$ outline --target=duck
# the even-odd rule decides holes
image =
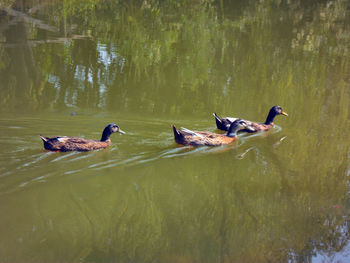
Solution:
[[[126,133],[120,129],[118,125],[114,123],[110,123],[104,128],[101,139],[99,141],[95,140],[86,139],[78,137],[60,136],[52,137],[50,138],[39,135],[43,142],[45,150],[56,151],[66,152],[69,151],[87,151],[106,148],[111,144],[110,135],[117,132],[122,134]]]
[[[242,119],[238,119],[231,123],[229,128],[226,134],[218,134],[210,132],[204,131],[192,131],[185,128],[178,130],[173,124],[172,126],[174,134],[175,142],[182,145],[187,146],[218,146],[232,143],[234,141],[237,139],[237,131],[244,129],[250,129],[246,122]]]
[[[274,118],[278,115],[282,115],[287,116],[289,115],[285,112],[284,112],[281,106],[276,105],[271,108],[264,123],[260,123],[247,120],[244,120],[249,128],[250,129],[244,129],[239,131],[242,132],[247,132],[252,133],[260,131],[266,131],[271,129],[274,125],[274,122],[273,124]],[[230,127],[231,123],[238,119],[238,118],[227,117],[221,118],[215,113],[213,113],[214,116],[216,121],[216,125],[219,130],[228,131],[229,127]]]

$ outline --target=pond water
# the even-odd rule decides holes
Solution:
[[[0,3],[0,262],[305,262],[350,262],[349,226],[350,198],[349,190],[350,174],[350,19],[350,5],[348,1],[221,1],[199,0],[193,1],[151,0],[117,1],[101,0],[79,1],[7,0]],[[276,116],[274,128],[267,132],[250,135],[241,134],[236,142],[229,146],[192,148],[175,145],[171,125],[197,130],[217,131],[212,113],[263,122],[272,105],[281,105],[290,116]],[[113,134],[111,147],[90,152],[51,152],[44,150],[39,135],[65,135],[99,139],[103,128],[110,122],[116,122],[127,134]]]

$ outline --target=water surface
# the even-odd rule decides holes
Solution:
[[[0,262],[349,262],[349,174],[350,83],[349,6],[348,1],[204,1],[9,1],[0,3],[0,183]],[[174,143],[171,125],[197,130],[217,131],[212,113],[264,122],[269,109],[274,105],[281,105],[290,116],[276,116],[274,130],[252,135],[239,135],[238,141],[229,146],[192,148],[179,146]],[[127,134],[113,134],[111,147],[91,152],[47,152],[38,135],[67,135],[99,139],[104,126],[115,121]]]

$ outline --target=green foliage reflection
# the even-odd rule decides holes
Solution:
[[[331,254],[342,250],[348,243],[348,201],[349,147],[348,140],[350,100],[348,74],[350,69],[349,48],[349,1],[212,1],[208,0],[184,1],[122,1],[94,0],[36,1],[2,1],[0,7],[8,6],[30,17],[16,22],[15,18],[1,13],[0,24],[2,42],[0,46],[0,113],[78,110],[109,111],[139,118],[143,115],[151,115],[168,120],[174,118],[207,120],[213,111],[245,117],[251,116],[263,118],[267,109],[277,102],[286,108],[291,119],[285,130],[291,143],[276,148],[273,135],[267,139],[271,147],[253,150],[248,160],[236,161],[229,155],[201,156],[185,166],[180,158],[151,166],[132,169],[127,174],[130,181],[119,184],[120,175],[87,183],[82,188],[76,186],[55,195],[48,191],[44,199],[52,205],[62,196],[69,195],[64,201],[69,205],[50,212],[50,221],[41,222],[43,236],[32,237],[32,232],[23,230],[26,240],[35,240],[16,254],[15,261],[43,261],[38,254],[48,261],[125,262],[311,262],[314,253]],[[62,241],[59,248],[49,251],[57,242]],[[109,189],[96,189],[101,183]],[[29,211],[32,221],[38,219]],[[155,180],[142,179],[148,176]]]

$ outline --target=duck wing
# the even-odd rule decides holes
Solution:
[[[56,139],[60,142],[64,144],[66,143],[81,144],[87,144],[96,142],[97,141],[82,138],[78,137],[68,137],[64,136],[66,137],[56,137]]]
[[[196,136],[188,136],[186,137],[192,146],[199,146],[203,145],[208,146],[217,146],[230,143],[234,141],[237,137],[229,137],[223,134],[218,134],[210,132],[202,131],[195,131]]]
[[[213,113],[213,114],[215,118],[217,128],[221,130],[228,131],[228,130],[230,126],[234,121],[238,119],[238,118],[229,117],[225,117],[221,118],[215,113]]]
[[[237,137],[229,137],[225,135],[212,133],[208,132],[200,132],[203,137],[199,138],[200,137],[193,137],[190,143],[191,145],[195,146],[199,146],[203,145],[208,146],[218,146],[226,144],[228,144],[234,141]]]
[[[258,122],[247,121],[246,119],[247,127],[247,128],[241,131],[247,132],[251,132],[249,133],[260,131],[265,131],[271,129],[274,125],[273,123],[269,124],[257,123]]]
[[[189,130],[185,128],[182,128],[182,130],[177,130],[175,126],[173,125],[174,136],[176,142],[183,145],[200,146],[217,146],[230,143],[234,141],[237,137],[229,137],[225,135],[202,131],[195,131]]]
[[[244,129],[239,131],[240,132],[247,132],[251,133],[256,132],[262,130],[266,130],[270,128],[270,124],[268,128],[267,125],[260,123],[255,122],[243,119],[241,119],[247,123],[247,128]],[[227,117],[225,117],[220,119],[220,124],[218,124],[218,120],[216,119],[217,124],[217,128],[221,130],[228,131],[229,128],[232,123],[239,118]]]
[[[235,120],[240,119],[238,118],[226,117],[222,119],[221,118],[222,123],[222,127],[224,128],[220,128],[221,130],[228,131],[230,126]]]
[[[240,118],[226,117],[222,119],[225,120],[223,121],[231,124],[232,123],[238,119]]]
[[[202,136],[201,132],[193,131],[183,127],[181,127],[181,131],[179,131],[183,133],[183,135],[197,136],[203,138],[203,134]]]
[[[105,142],[98,141],[92,140],[76,137],[70,137],[66,138],[61,138],[62,142],[60,151],[87,151],[104,148],[108,146],[110,144],[109,140]]]
[[[223,135],[210,132],[200,131],[196,131],[197,136],[200,136],[202,138],[209,138],[209,139],[221,137],[226,135]]]
[[[59,136],[49,138],[49,137],[40,136],[44,143],[44,147],[49,150],[55,150],[66,151],[80,149],[81,147],[84,148],[89,147],[87,146],[93,145],[97,143],[96,141],[86,139],[77,137]]]
[[[73,143],[74,144],[87,144],[93,142],[93,140],[90,140],[82,138],[77,137],[59,136],[53,137],[49,138],[49,137],[40,136],[43,141],[50,144],[55,145],[61,145]]]
[[[172,127],[173,129],[175,141],[176,143],[184,145],[203,145],[203,143],[201,143],[205,138],[201,132],[197,132],[184,128],[183,128],[180,130],[179,130],[173,125]]]

